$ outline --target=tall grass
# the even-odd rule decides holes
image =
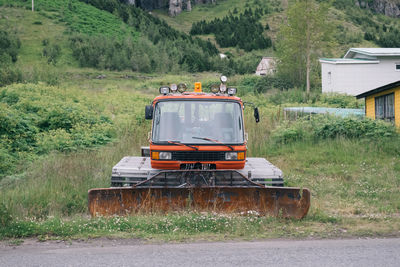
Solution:
[[[75,95],[77,89],[72,89],[63,96],[72,98],[84,105],[112,118],[114,130],[118,139],[108,146],[89,149],[81,149],[74,153],[53,152],[47,155],[43,155],[33,161],[28,157],[20,157],[16,175],[8,175],[0,181],[0,202],[15,216],[21,217],[30,216],[41,218],[51,215],[58,215],[62,216],[86,212],[87,200],[87,190],[94,187],[109,187],[109,179],[112,166],[124,156],[137,154],[140,150],[140,145],[146,144],[147,133],[150,129],[150,123],[144,120],[142,115],[144,105],[149,102],[150,98],[135,93],[110,89],[98,92],[80,92],[80,96]],[[41,89],[50,93],[53,89],[42,85]],[[89,133],[86,129],[81,133],[84,137]],[[56,89],[56,94],[63,90]],[[35,86],[36,89],[41,86]]]

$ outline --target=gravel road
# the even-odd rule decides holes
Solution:
[[[54,241],[38,242],[34,240],[26,240],[23,245],[13,246],[4,242],[0,244],[0,266],[180,266],[289,266],[400,266],[400,238],[391,238],[387,239],[310,240],[299,241],[285,240],[259,241],[249,242],[179,243],[148,244],[135,240],[112,240],[102,239],[85,242],[66,242]]]

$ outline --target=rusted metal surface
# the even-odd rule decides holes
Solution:
[[[310,192],[308,189],[277,187],[230,187],[225,187],[160,188],[102,188],[89,190],[89,211],[92,216],[126,215],[138,213],[161,212],[188,210],[201,211],[211,211],[229,213],[236,213],[252,211],[256,211],[262,215],[280,216],[284,217],[301,219],[306,215],[310,206]]]

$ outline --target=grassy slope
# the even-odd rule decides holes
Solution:
[[[72,51],[69,46],[68,41],[70,33],[79,33],[89,35],[99,35],[114,36],[117,38],[137,38],[139,34],[131,29],[117,17],[105,11],[98,10],[94,7],[75,0],[70,1],[56,0],[39,0],[35,1],[36,12],[32,12],[29,8],[29,3],[18,1],[0,0],[0,4],[5,4],[0,7],[2,16],[0,16],[0,27],[6,27],[14,29],[17,33],[21,40],[22,44],[17,63],[24,71],[48,64],[45,58],[42,55],[43,46],[42,41],[47,38],[51,44],[56,44],[60,45],[62,55],[57,65],[62,71],[67,67],[73,69],[78,67],[78,63],[72,56]],[[19,8],[11,7],[5,7],[13,2]]]
[[[42,56],[43,45],[42,44],[42,40],[47,39],[52,43],[59,44],[62,50],[62,56],[59,62],[59,65],[68,65],[77,67],[77,63],[72,56],[72,52],[68,46],[68,37],[62,33],[66,31],[66,26],[56,20],[50,19],[43,15],[43,12],[32,12],[28,10],[20,8],[14,8],[0,7],[0,12],[2,15],[0,18],[0,26],[10,28],[16,31],[21,41],[21,48],[18,57],[17,65],[25,69],[36,65],[37,66],[47,64],[46,58]],[[38,22],[42,24],[34,24]]]

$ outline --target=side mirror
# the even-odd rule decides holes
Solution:
[[[151,105],[146,105],[145,108],[145,119],[150,120],[154,119],[153,118],[153,106]]]
[[[254,117],[257,124],[260,120],[259,113],[259,112],[257,107],[255,107],[254,110]]]

